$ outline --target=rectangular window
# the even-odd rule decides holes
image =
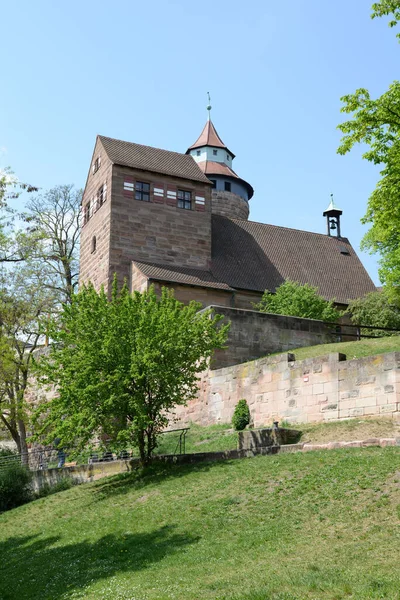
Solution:
[[[106,188],[105,184],[98,189],[97,196],[97,208],[100,208],[104,203],[106,199]]]
[[[191,210],[191,192],[186,191],[182,190],[178,190],[178,208],[187,209],[187,210]]]
[[[197,156],[200,156],[201,152],[200,150],[197,150]]]
[[[100,156],[96,158],[93,164],[93,174],[97,172],[99,170],[101,162],[101,160]]]
[[[231,182],[229,182],[225,181],[224,186],[225,186],[224,190],[230,192],[231,190]]]
[[[89,221],[90,217],[90,202],[89,202],[85,205],[84,212],[84,224],[85,224]]]
[[[213,155],[216,156],[218,152],[215,148],[213,151]]]
[[[135,199],[138,200],[149,202],[150,200],[150,185],[149,183],[141,182],[137,181],[135,184]]]
[[[212,187],[214,190],[216,187],[216,180],[211,179]]]

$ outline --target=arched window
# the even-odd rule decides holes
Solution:
[[[93,236],[91,246],[91,253],[94,253],[96,250],[96,245],[97,243],[96,236]]]

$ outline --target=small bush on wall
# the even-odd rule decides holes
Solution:
[[[240,399],[235,408],[232,420],[232,423],[236,431],[240,431],[244,429],[250,422],[250,412],[249,407],[245,399]]]

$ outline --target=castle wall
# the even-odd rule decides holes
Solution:
[[[91,281],[97,290],[103,285],[107,290],[109,275],[109,256],[111,212],[112,163],[108,158],[101,143],[97,140],[82,201],[80,252],[80,264],[81,268],[79,281],[80,285]],[[106,184],[106,195],[104,203],[100,206],[96,203],[96,198],[99,188]],[[100,158],[100,168],[93,174],[92,164],[96,158]],[[88,207],[90,211],[90,216],[85,224],[85,211]],[[96,248],[93,252],[93,237],[96,237]]]
[[[216,313],[223,315],[225,322],[230,322],[230,329],[228,334],[227,349],[216,351],[212,360],[212,365],[214,369],[241,363],[270,354],[307,346],[317,345],[334,341],[331,327],[317,320],[263,313],[257,311],[233,308],[225,306],[212,306]]]
[[[213,190],[212,193],[212,213],[234,219],[240,219],[247,220],[249,215],[249,205],[247,201],[240,196],[232,192]],[[212,178],[211,174],[209,178]]]
[[[231,306],[232,300],[232,293],[233,292],[209,288],[192,287],[187,285],[165,283],[165,287],[173,288],[176,299],[187,305],[190,301],[195,300],[200,303],[205,307],[216,304],[228,307]],[[154,282],[154,285],[156,293],[160,294],[163,286],[163,282]]]
[[[295,355],[280,355],[203,373],[199,382],[198,397],[189,402],[186,407],[177,407],[175,413],[181,425],[192,422],[204,425],[231,422],[234,409],[239,399],[244,398],[248,401],[253,427],[269,426],[275,420],[296,423],[319,422],[375,415],[400,417],[400,353],[396,352],[346,361],[344,356],[336,353],[312,359],[294,361]]]
[[[164,176],[114,165],[113,172],[110,249],[109,278],[116,272],[120,281],[130,276],[131,261],[135,260],[175,265],[208,268],[211,258],[211,189],[207,184],[178,178]],[[124,183],[127,179],[151,183],[151,202],[141,201],[129,196],[124,188]],[[182,189],[192,192],[192,210],[177,208],[177,201],[168,197],[167,189],[173,190]],[[155,187],[162,188],[165,192],[163,197],[157,197],[153,192]],[[205,198],[204,204],[197,204],[196,197]]]

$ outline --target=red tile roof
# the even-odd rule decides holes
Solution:
[[[227,147],[223,142],[219,136],[211,120],[208,120],[205,125],[202,132],[197,140],[193,145],[188,148],[187,153],[191,150],[199,147],[208,146],[226,149],[232,156],[234,158],[233,154]]]
[[[235,220],[217,215],[212,215],[212,262],[211,271],[216,278],[235,288],[263,291],[267,289],[273,291],[287,279],[309,284],[318,287],[320,294],[328,299],[334,299],[339,303],[347,304],[351,300],[362,296],[376,289],[373,283],[346,237],[340,239],[326,235],[243,220]]]
[[[254,194],[254,190],[252,186],[244,180],[239,177],[226,163],[222,163],[213,161],[203,161],[198,163],[198,165],[203,172],[210,177],[213,175],[219,175],[227,177],[231,177],[235,178],[245,186],[248,192],[248,199],[250,200]]]
[[[210,183],[209,179],[203,173],[192,156],[124,141],[114,139],[103,136],[98,136],[110,160],[115,164],[126,166],[139,169],[207,183]]]
[[[165,265],[154,263],[150,263],[139,261],[133,261],[133,263],[147,278],[159,281],[164,281],[217,289],[232,291],[232,289],[225,283],[217,280],[210,271],[197,269],[188,267],[179,267],[171,265]]]

